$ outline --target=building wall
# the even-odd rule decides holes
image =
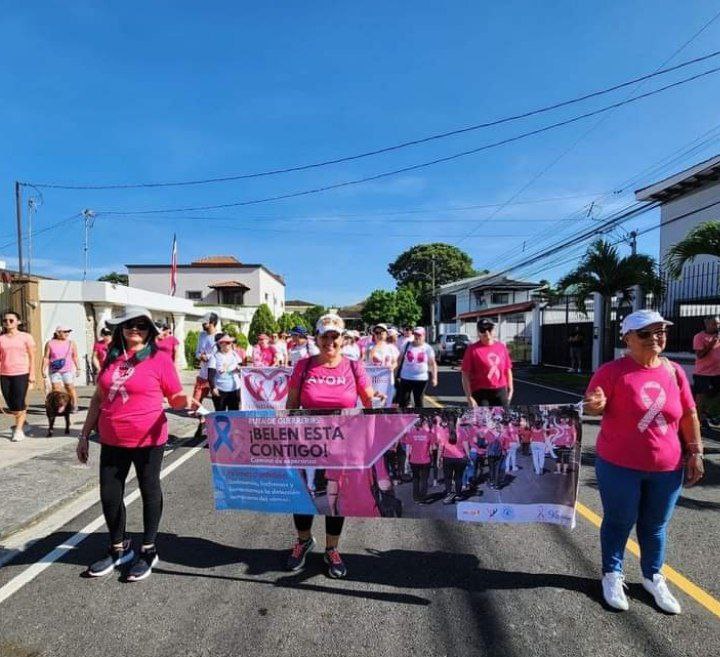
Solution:
[[[276,318],[283,314],[285,310],[285,286],[264,270],[258,269],[258,276],[259,282],[258,289],[262,292],[262,297],[257,305],[260,303],[266,303],[273,313]]]

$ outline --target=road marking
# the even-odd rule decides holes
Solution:
[[[553,391],[563,393],[567,395],[581,398],[584,396],[577,393],[572,392],[562,389],[544,385],[518,378],[514,376],[513,380],[526,384]]]
[[[707,609],[720,619],[720,601],[695,584],[680,573],[668,565],[664,565],[662,571],[666,578],[689,596]],[[576,504],[576,508],[579,514],[599,529],[601,525],[602,517],[578,501]],[[636,557],[640,558],[640,549],[638,543],[632,539],[628,539],[626,549]]]
[[[426,394],[425,398],[430,404],[432,406],[437,408],[441,408],[443,407],[434,397],[427,395]]]
[[[104,516],[100,515],[74,535],[16,576],[0,588],[0,604],[34,579],[55,562],[76,547],[104,524]],[[193,456],[202,450],[206,442],[205,440],[196,447],[192,448],[161,471],[160,479],[164,478]],[[129,505],[140,497],[140,491],[137,489],[124,498],[125,506]]]

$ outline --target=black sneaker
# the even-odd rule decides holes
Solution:
[[[304,541],[298,539],[294,545],[287,561],[286,567],[287,571],[296,572],[300,570],[304,567],[307,554],[315,547],[315,539],[311,536],[310,538]]]
[[[112,572],[116,568],[132,560],[134,555],[130,539],[126,539],[120,548],[110,547],[106,557],[95,562],[87,569],[86,574],[91,577],[99,577],[104,576]]]
[[[339,553],[336,548],[330,548],[325,550],[324,556],[324,560],[328,567],[328,575],[333,578],[344,578],[347,574],[347,570]]]
[[[154,547],[149,549],[141,550],[138,555],[138,558],[130,570],[127,577],[127,581],[131,582],[140,581],[148,577],[152,571],[152,567],[158,563],[159,559],[156,549]]]

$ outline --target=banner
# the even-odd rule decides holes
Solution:
[[[241,383],[241,410],[264,410],[268,409],[281,410],[285,409],[288,392],[288,382],[293,369],[289,367],[242,367],[240,371]],[[373,389],[386,395],[386,406],[391,406],[394,389],[391,383],[392,374],[389,368],[378,366],[366,365],[365,369],[372,382]]]
[[[223,510],[372,517],[420,518],[499,523],[550,523],[573,527],[579,479],[581,428],[577,407],[570,405],[547,405],[504,408],[398,410],[394,409],[350,409],[339,411],[284,411],[266,410],[213,413],[207,417],[216,509]]]

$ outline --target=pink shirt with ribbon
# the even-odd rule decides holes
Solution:
[[[175,365],[166,353],[158,351],[155,355],[136,363],[124,356],[120,356],[99,375],[98,383],[103,399],[100,410],[98,429],[101,444],[132,448],[163,445],[168,439],[167,421],[164,410],[164,400],[183,391]]]
[[[607,404],[602,417],[596,448],[599,456],[612,464],[641,471],[672,471],[682,467],[682,449],[679,434],[679,421],[686,411],[696,407],[687,378],[681,367],[671,362],[672,370],[664,365],[654,368],[643,367],[630,357],[624,357],[600,367],[591,380],[588,389],[589,393],[597,387],[602,388],[607,398]]]
[[[508,374],[512,368],[512,362],[505,344],[498,342],[489,345],[485,345],[480,342],[476,342],[467,348],[461,366],[462,372],[469,376],[471,390],[488,389],[500,389],[508,386]]]

